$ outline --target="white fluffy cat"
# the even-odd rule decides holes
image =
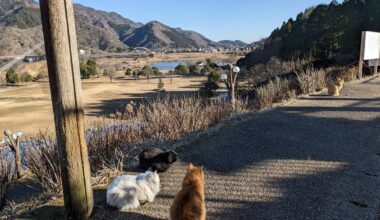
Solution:
[[[126,211],[130,209],[138,208],[142,204],[146,202],[153,202],[156,196],[160,190],[160,181],[157,172],[152,172],[148,171],[143,174],[137,175],[127,175],[118,177],[108,186],[107,193],[107,204],[111,206],[116,207],[121,211]]]

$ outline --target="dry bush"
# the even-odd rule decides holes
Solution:
[[[358,78],[358,68],[356,67],[344,67],[342,68],[329,68],[326,70],[327,74],[327,78],[329,78],[335,81],[338,78],[342,79],[346,82],[352,81]]]
[[[123,170],[125,164],[129,164],[136,161],[138,153],[140,152],[140,146],[142,143],[141,136],[141,124],[115,119],[111,121],[104,118],[87,122],[87,127],[92,127],[87,130],[86,134],[91,170],[94,175],[98,172],[104,169],[110,169]]]
[[[138,160],[138,156],[142,149],[149,146],[163,147],[179,140],[186,134],[203,130],[210,126],[218,123],[234,113],[231,104],[225,101],[211,101],[196,97],[189,98],[159,99],[141,104],[135,112],[118,112],[113,119],[101,118],[96,118],[85,122],[87,129],[86,134],[92,177],[92,183],[96,185],[106,183],[108,179],[120,174],[124,168],[135,164]],[[37,178],[38,182],[44,191],[52,194],[61,192],[60,169],[58,151],[55,140],[41,133],[36,140],[29,141],[25,150],[25,163],[28,168]],[[237,111],[243,111],[248,105],[244,102],[238,102]]]
[[[308,94],[313,92],[320,91],[324,88],[326,87],[326,75],[325,71],[310,67],[305,69],[297,74],[297,78],[302,95],[303,94]]]
[[[136,114],[136,120],[141,122],[144,124],[143,128],[143,132],[146,138],[151,138],[159,141],[174,140],[178,140],[183,134],[199,131],[205,129],[211,125],[218,123],[226,117],[232,114],[232,107],[229,103],[222,101],[209,101],[196,97],[186,98],[171,99],[167,98],[141,105]]]
[[[242,69],[242,77],[246,80],[251,82],[257,85],[274,79],[274,77],[278,77],[283,78],[282,76],[284,76],[290,73],[296,72],[298,70],[304,69],[305,66],[310,65],[311,61],[306,59],[295,59],[288,61],[283,61],[276,57],[272,57],[266,64],[258,64],[252,67],[248,70]]]
[[[348,67],[350,68],[346,68],[346,73],[344,77],[343,77],[346,82],[352,81],[357,79],[358,77],[359,71],[358,67]]]
[[[45,134],[41,133],[36,140],[31,140],[26,143],[25,152],[25,164],[28,169],[36,176],[38,184],[39,184],[44,192],[54,194],[60,193],[62,190],[62,185],[60,173],[61,171],[59,161],[59,155],[58,148],[55,141],[50,137]]]
[[[232,114],[232,105],[223,101],[209,101],[196,97],[190,98],[177,98],[173,99],[167,98],[148,101],[140,105],[136,112],[126,112],[114,114],[113,120],[103,118],[87,122],[87,127],[90,127],[87,132],[87,140],[92,174],[96,175],[104,169],[121,171],[126,166],[130,166],[138,161],[138,155],[143,148],[150,146],[157,146],[161,147],[172,142],[177,141],[186,134],[203,130],[210,126],[219,122]],[[238,110],[246,109],[246,105],[239,102],[238,106]]]
[[[10,153],[6,153],[5,150],[0,150],[0,211],[5,204],[5,203],[7,195],[9,192],[11,185],[11,181],[15,178],[16,172],[14,160],[14,158]]]
[[[295,97],[296,93],[296,91],[292,88],[291,83],[289,80],[276,78],[274,81],[269,81],[269,83],[256,89],[255,100],[255,107],[258,109],[263,109],[272,107],[274,103],[279,103],[283,101],[288,100]]]

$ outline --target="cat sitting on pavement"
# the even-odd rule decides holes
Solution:
[[[117,208],[121,211],[126,211],[132,209],[138,208],[142,204],[149,202],[153,202],[156,196],[160,190],[160,182],[159,175],[155,172],[148,171],[144,173],[139,175],[128,175],[120,176],[114,179],[112,183],[108,186],[107,193],[107,204],[113,207]]]
[[[206,218],[205,196],[204,187],[204,172],[203,167],[196,167],[192,165],[194,164],[189,164],[186,176],[183,180],[182,185],[182,189],[178,192],[172,205],[170,209],[170,220],[205,220]]]
[[[171,166],[171,165],[177,161],[178,157],[177,153],[172,150],[168,151],[164,151],[160,149],[156,148],[149,148],[144,150],[143,150],[139,156],[139,167],[144,170],[146,170],[150,169],[154,171],[158,171],[159,173],[166,172]]]

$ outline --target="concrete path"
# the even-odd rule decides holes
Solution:
[[[352,83],[345,86],[340,97],[330,97],[323,95],[310,96],[293,103],[268,112],[259,113],[251,119],[223,129],[217,134],[208,139],[189,147],[181,156],[181,161],[169,172],[161,176],[163,189],[155,203],[145,205],[134,214],[126,213],[112,218],[145,219],[158,218],[167,219],[170,205],[181,184],[186,171],[185,164],[189,162],[204,166],[206,170],[206,185],[207,215],[208,219],[339,219],[375,219],[380,202],[380,78],[357,83]],[[107,214],[95,209],[94,218],[107,218]],[[101,205],[104,200],[96,202]]]

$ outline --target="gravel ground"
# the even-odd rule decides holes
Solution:
[[[346,84],[340,97],[331,97],[323,95],[309,96],[293,103],[270,111],[260,113],[253,117],[240,123],[223,128],[220,132],[207,139],[193,145],[180,152],[181,161],[174,166],[169,172],[161,175],[162,191],[154,203],[145,205],[133,213],[117,213],[104,207],[105,190],[96,190],[96,204],[93,219],[167,219],[170,205],[179,189],[186,170],[186,165],[189,161],[206,168],[206,202],[208,219],[342,219],[375,219],[380,203],[380,133],[380,78],[367,81]]]

